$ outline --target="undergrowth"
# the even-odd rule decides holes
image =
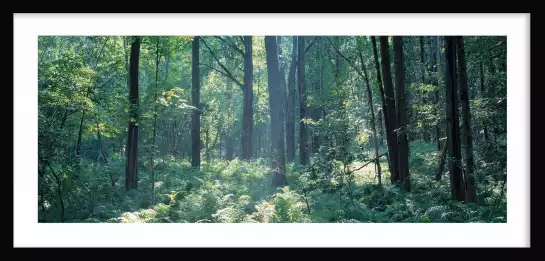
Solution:
[[[159,158],[156,163],[156,203],[152,203],[151,176],[146,165],[140,167],[138,189],[124,192],[124,158],[114,156],[107,167],[83,160],[77,176],[68,171],[59,171],[58,175],[74,175],[64,179],[61,185],[65,210],[65,222],[158,223],[287,223],[380,223],[395,222],[418,223],[466,222],[506,222],[506,192],[502,181],[494,175],[502,170],[486,168],[486,159],[476,158],[479,165],[484,166],[476,171],[480,178],[477,184],[478,203],[457,202],[450,200],[450,189],[447,172],[440,181],[433,180],[439,156],[435,145],[418,141],[411,143],[411,165],[412,192],[403,192],[399,188],[390,185],[388,167],[385,159],[381,160],[383,186],[378,186],[373,164],[352,173],[343,171],[343,164],[334,160],[324,160],[315,155],[312,167],[305,169],[288,163],[286,176],[289,185],[282,188],[272,188],[268,161],[261,159],[246,162],[236,159],[231,161],[215,160],[210,163],[204,162],[200,170],[192,169],[188,161],[172,157]],[[44,203],[39,212],[41,222],[59,222],[60,204],[54,178],[50,177],[44,180],[50,189],[42,190]],[[355,170],[362,161],[347,167]],[[116,182],[112,188],[111,178]]]

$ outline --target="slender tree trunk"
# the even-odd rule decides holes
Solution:
[[[462,138],[465,151],[464,159],[465,163],[465,170],[466,200],[469,202],[476,202],[475,179],[473,173],[474,166],[473,153],[473,142],[471,122],[471,116],[469,102],[468,80],[464,46],[463,40],[463,36],[456,37],[459,72],[460,99],[462,110],[463,134]]]
[[[200,82],[199,51],[200,37],[196,35],[193,40],[192,47],[192,101],[193,105],[196,109],[192,112],[192,125],[191,129],[192,145],[192,167],[199,168],[201,163],[200,153],[201,149],[201,140],[200,136],[201,132],[200,116],[201,112],[200,101]]]
[[[307,131],[307,127],[303,120],[307,117],[306,108],[306,101],[305,78],[305,36],[298,36],[298,78],[300,105],[300,138],[299,142],[300,158],[300,165],[307,165],[309,160],[308,150]]]
[[[436,65],[434,71],[436,74],[436,90],[434,93],[435,99],[436,104],[437,102],[438,107],[441,107],[440,95],[439,88],[441,85],[440,81],[437,77],[444,74],[444,72],[441,68],[441,60],[440,35],[435,38],[435,47],[436,52],[434,58],[435,56]],[[443,121],[438,121],[436,125],[436,131],[437,141],[438,151],[440,151],[442,147],[441,148],[442,144],[440,140],[441,138],[441,125]]]
[[[376,40],[374,36],[371,37],[371,38],[373,50],[375,66],[378,86],[380,93],[381,102],[382,108],[381,112],[382,111],[384,118],[384,123],[385,135],[382,135],[382,137],[386,136],[387,141],[388,139],[388,114],[387,116],[388,111],[386,107],[386,102],[385,97],[382,80],[379,59]],[[392,167],[393,167],[390,162],[390,158],[388,155],[388,162],[390,173],[394,173]],[[380,117],[381,119],[382,121],[382,117]]]
[[[446,92],[447,106],[447,133],[448,151],[451,159],[449,162],[449,169],[451,185],[451,195],[453,200],[461,201],[465,200],[465,187],[463,184],[461,164],[460,132],[458,114],[457,85],[456,52],[456,39],[452,36],[445,36],[445,51],[447,66],[446,76],[447,84]]]
[[[371,116],[371,120],[370,122],[371,128],[373,132],[375,152],[375,158],[376,158],[375,162],[378,175],[378,183],[380,187],[382,184],[382,172],[379,159],[379,143],[380,139],[377,138],[377,131],[375,123],[375,117],[372,91],[370,85],[366,67],[363,58],[361,51],[359,51],[359,55],[362,69],[364,73],[368,99],[368,103]]]
[[[273,179],[272,180],[272,186],[283,186],[286,184],[285,175],[284,140],[281,131],[282,122],[283,115],[281,107],[282,100],[281,93],[281,78],[278,60],[277,46],[277,42],[274,36],[265,36],[265,43],[269,91],[269,102],[271,118],[271,149],[272,153],[271,166]]]
[[[207,127],[205,131],[205,154],[206,162],[209,163],[210,161],[210,143],[209,128],[211,127]]]
[[[380,42],[382,61],[382,71],[386,106],[388,122],[387,127],[388,142],[390,165],[391,163],[391,182],[393,184],[399,180],[398,156],[397,135],[395,131],[397,124],[397,114],[392,80],[392,76],[390,66],[390,60],[389,49],[388,36],[380,36]]]
[[[79,128],[77,141],[76,146],[76,155],[78,156],[80,155],[81,145],[82,134],[84,118],[85,118],[85,110],[82,110],[82,111]]]
[[[130,68],[130,91],[129,95],[130,107],[130,114],[127,144],[127,156],[126,173],[125,190],[136,189],[138,188],[138,136],[139,112],[139,102],[138,73],[140,48],[140,37],[136,35],[135,39],[131,45]]]
[[[253,72],[252,49],[252,36],[244,36],[244,88],[243,92],[244,96],[243,120],[243,135],[242,139],[243,157],[244,160],[248,160],[252,158],[253,120],[253,91],[252,86]]]
[[[399,179],[401,182],[401,187],[408,191],[411,191],[411,186],[409,168],[409,151],[407,137],[407,113],[404,82],[405,76],[403,46],[403,41],[401,36],[393,36],[394,54],[394,60],[396,77],[396,101],[398,121],[397,129],[399,130],[397,134],[398,148],[398,157]]]
[[[154,157],[156,148],[155,147],[156,132],[157,120],[157,113],[158,115],[157,108],[158,86],[158,80],[159,56],[159,38],[155,38],[157,39],[156,46],[156,61],[155,82],[154,105],[154,122],[152,134],[151,154],[150,163],[151,167],[151,171],[152,181],[151,179],[152,187],[152,204],[155,204],[155,194],[156,196],[155,189],[155,170]]]
[[[294,162],[295,158],[295,95],[296,76],[297,50],[297,37],[293,35],[292,40],[292,46],[291,63],[288,75],[288,94],[286,122],[286,132],[287,154],[287,160],[290,162]]]

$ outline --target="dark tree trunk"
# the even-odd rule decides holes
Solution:
[[[462,110],[463,135],[462,138],[465,151],[464,159],[465,163],[465,171],[466,199],[469,202],[476,202],[475,179],[473,173],[474,166],[473,153],[473,142],[471,122],[471,116],[469,102],[468,80],[464,46],[463,40],[463,36],[456,37],[459,72],[460,99]]]
[[[154,121],[152,137],[151,152],[150,163],[151,167],[152,185],[152,204],[155,204],[155,170],[154,157],[156,149],[155,146],[156,133],[157,119],[157,107],[158,85],[158,81],[159,57],[159,38],[155,38],[157,39],[156,46],[156,61],[155,82],[154,105]]]
[[[435,99],[435,101],[438,107],[441,107],[440,95],[439,88],[441,84],[437,77],[444,74],[443,70],[439,69],[441,68],[441,63],[440,38],[438,35],[435,39],[435,51],[436,51],[435,55],[433,55],[435,62],[436,67],[435,65],[434,71],[436,74],[435,80],[436,90],[434,93]],[[441,129],[441,125],[444,121],[439,121],[436,125],[436,131],[437,143],[438,151],[440,151],[442,147],[441,138],[442,133]]]
[[[305,78],[305,36],[298,36],[298,78],[300,105],[300,129],[299,127],[300,135],[299,143],[300,157],[300,165],[307,165],[309,160],[308,150],[307,131],[306,125],[303,120],[307,117],[306,110],[306,101]]]
[[[446,90],[447,112],[447,130],[448,154],[450,155],[449,168],[451,187],[451,196],[453,200],[461,201],[465,200],[465,191],[462,178],[461,159],[460,136],[458,113],[457,88],[456,54],[456,39],[452,36],[445,36],[445,51],[447,68],[446,73],[447,86]]]
[[[392,76],[390,66],[390,60],[389,49],[388,36],[380,36],[380,42],[382,61],[382,70],[384,89],[386,107],[387,123],[388,147],[389,151],[388,153],[391,167],[390,166],[391,176],[391,183],[393,184],[399,180],[398,156],[397,135],[395,131],[394,131],[397,125],[397,114],[392,80]]]
[[[243,116],[243,134],[242,139],[243,159],[248,160],[252,158],[253,118],[253,93],[252,86],[253,72],[252,49],[252,36],[244,36],[244,83],[243,97],[244,101]]]
[[[398,121],[397,129],[398,129],[397,137],[398,145],[398,159],[399,179],[401,183],[401,187],[408,191],[411,191],[411,185],[409,171],[409,151],[407,137],[407,113],[404,82],[405,76],[402,36],[393,36],[394,54],[394,59],[396,79],[396,101]]]
[[[130,115],[128,131],[127,146],[126,178],[125,183],[125,190],[136,189],[138,188],[138,139],[139,109],[139,97],[138,76],[140,45],[141,38],[137,36],[131,45],[130,64],[130,90],[129,94],[130,110]]]
[[[191,129],[192,147],[191,153],[192,157],[192,167],[196,168],[200,167],[201,161],[200,155],[201,147],[201,140],[200,136],[201,132],[200,116],[201,112],[200,101],[200,82],[199,51],[200,37],[196,35],[193,40],[192,47],[192,105],[196,108],[191,115],[192,121]]]
[[[291,62],[288,77],[288,83],[287,87],[288,95],[287,105],[286,124],[286,132],[287,154],[287,161],[294,162],[295,158],[295,99],[296,95],[295,91],[296,79],[297,47],[297,37],[293,35],[292,40],[292,47]]]
[[[380,92],[381,103],[382,107],[382,113],[384,120],[384,129],[386,134],[384,135],[383,133],[382,137],[386,136],[387,141],[388,139],[388,114],[387,116],[388,111],[386,107],[386,102],[385,97],[382,80],[379,59],[376,40],[374,36],[371,37],[371,38],[373,50],[375,66],[376,73],[378,85],[378,88]],[[390,173],[393,173],[392,167],[391,165],[389,155],[388,158],[388,162]],[[382,117],[380,117],[380,118],[382,122]]]
[[[284,133],[281,132],[282,121],[283,115],[281,107],[282,100],[281,93],[281,78],[278,60],[277,46],[277,42],[274,36],[265,36],[265,43],[269,91],[269,101],[271,120],[271,152],[272,186],[282,186],[286,185],[285,174],[284,138],[283,140]]]

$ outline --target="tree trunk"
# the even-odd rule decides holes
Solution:
[[[391,73],[388,36],[380,36],[380,42],[382,61],[382,70],[384,89],[386,108],[387,112],[385,118],[387,114],[387,122],[388,120],[387,128],[389,156],[391,167],[390,166],[391,176],[391,183],[393,184],[399,180],[398,156],[397,139],[397,135],[395,131],[397,124],[397,114]]]
[[[408,191],[411,191],[411,186],[409,168],[409,151],[407,137],[407,113],[404,82],[405,76],[403,46],[403,41],[401,36],[393,36],[394,54],[394,59],[396,79],[396,101],[398,121],[397,129],[398,129],[397,137],[398,145],[398,159],[399,179],[401,182],[401,187]]]
[[[375,152],[375,159],[376,157],[375,163],[377,171],[378,177],[378,183],[380,187],[382,184],[382,172],[379,159],[379,140],[377,137],[377,131],[375,123],[375,117],[372,91],[370,85],[366,67],[363,58],[361,51],[359,51],[359,55],[362,69],[364,73],[368,99],[368,103],[370,111],[371,117],[370,125],[373,132]]]
[[[253,93],[252,86],[253,72],[252,49],[252,36],[244,36],[244,83],[243,97],[244,101],[243,116],[243,135],[242,139],[243,157],[244,160],[248,160],[252,158],[253,118]]]
[[[435,37],[435,48],[436,52],[434,56],[436,66],[435,67],[434,71],[436,75],[435,79],[436,89],[434,93],[435,99],[436,104],[437,102],[438,107],[441,107],[440,95],[439,88],[441,84],[438,78],[437,77],[444,74],[443,70],[439,69],[441,68],[441,59],[440,36]],[[441,130],[441,123],[444,121],[439,121],[436,125],[436,132],[438,151],[440,151],[442,147],[441,148],[442,144],[440,141],[442,133]]]
[[[297,47],[297,37],[293,35],[292,40],[292,46],[291,63],[288,75],[288,83],[287,87],[288,95],[287,105],[286,126],[286,132],[287,154],[287,161],[294,162],[295,158],[295,98],[296,94],[295,91],[296,79]]]
[[[282,186],[286,185],[285,174],[284,141],[283,137],[284,133],[281,132],[282,121],[283,115],[281,107],[281,80],[280,69],[278,61],[277,42],[274,36],[265,36],[265,40],[266,58],[268,75],[269,95],[269,101],[271,121],[271,152],[272,185],[275,186]]]
[[[130,114],[127,143],[127,154],[126,173],[125,190],[136,189],[138,188],[138,137],[139,111],[139,99],[138,76],[140,45],[141,38],[137,35],[131,45],[130,66],[130,91],[129,95],[130,107]]]
[[[308,150],[307,131],[306,125],[303,120],[307,117],[306,110],[306,101],[305,78],[305,36],[298,36],[298,82],[299,88],[300,108],[300,137],[299,141],[300,159],[300,165],[307,165],[309,160]]]
[[[466,200],[469,202],[476,202],[475,179],[473,173],[474,166],[473,153],[473,142],[471,122],[471,116],[469,102],[468,80],[464,46],[463,40],[463,36],[456,37],[459,72],[460,99],[462,110],[463,134],[462,138],[465,151],[464,159],[465,163],[465,170]]]
[[[453,200],[461,201],[465,200],[465,187],[463,184],[461,164],[460,132],[458,114],[457,85],[456,54],[456,39],[452,36],[445,36],[445,52],[447,65],[446,76],[447,84],[446,88],[447,114],[447,133],[448,151],[451,159],[449,162],[449,169],[451,185],[451,196]]]
[[[159,56],[159,38],[155,38],[157,39],[156,46],[156,61],[155,82],[154,105],[154,121],[152,137],[151,152],[150,164],[151,166],[151,173],[152,181],[151,179],[152,191],[152,204],[155,204],[155,166],[154,162],[155,148],[156,130],[157,122],[157,107],[158,85],[158,80]]]
[[[200,101],[200,82],[199,51],[200,37],[196,35],[193,40],[192,47],[192,103],[195,108],[191,116],[192,120],[191,130],[192,144],[192,167],[199,168],[201,163],[200,153],[201,149],[201,140],[200,136],[201,132],[200,116],[201,112]]]
[[[386,136],[387,142],[388,144],[388,111],[386,107],[386,102],[385,97],[382,80],[378,53],[376,40],[374,36],[371,37],[371,38],[373,50],[375,66],[378,85],[378,88],[380,92],[381,103],[382,107],[382,112],[384,120],[384,129],[386,134],[384,135],[383,133],[382,137]],[[387,158],[388,160],[388,164],[390,172],[390,173],[394,173],[390,160],[390,159],[389,155]],[[382,121],[382,117],[379,117],[381,121]]]

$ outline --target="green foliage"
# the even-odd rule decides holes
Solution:
[[[201,92],[199,109],[192,105],[191,44],[193,37],[142,37],[139,74],[139,119],[129,119],[128,82],[128,63],[130,56],[130,37],[59,37],[45,36],[38,39],[39,218],[40,222],[61,222],[60,188],[65,222],[160,223],[210,222],[219,223],[328,223],[406,222],[417,223],[465,222],[507,222],[506,161],[506,39],[502,37],[465,37],[473,134],[477,203],[451,202],[448,172],[440,182],[434,180],[440,155],[436,140],[444,137],[445,102],[444,61],[424,65],[441,70],[422,72],[417,37],[404,37],[408,122],[407,130],[410,138],[409,161],[412,191],[404,192],[389,183],[390,174],[386,157],[378,159],[382,170],[382,186],[378,186],[375,164],[368,162],[375,157],[374,143],[379,142],[379,153],[386,153],[384,138],[374,135],[370,122],[372,105],[379,135],[385,121],[369,37],[307,37],[305,77],[307,115],[300,117],[298,85],[295,94],[295,140],[298,145],[300,122],[308,126],[312,156],[308,167],[288,162],[286,173],[288,187],[271,188],[270,163],[270,119],[266,59],[263,37],[253,37],[253,160],[240,161],[241,150],[243,93],[239,85],[220,72],[220,62],[239,82],[243,82],[243,57],[233,46],[243,50],[242,40],[237,36],[219,38],[206,36],[202,38],[210,46],[211,52],[201,44]],[[127,126],[130,120],[137,122],[139,127],[139,160],[138,189],[125,192]],[[202,165],[197,169],[191,168],[191,115],[200,114]],[[291,64],[291,37],[283,37],[280,62],[287,71]],[[358,70],[367,69],[373,100],[370,105],[363,78]],[[441,46],[438,54],[427,45],[425,49],[426,63],[432,54],[442,57],[444,51]],[[225,160],[228,147],[233,150],[233,160]],[[75,152],[78,139],[81,147],[79,155]],[[435,126],[440,128],[440,137],[435,137]],[[425,133],[431,134],[429,141],[423,141]],[[159,51],[159,64],[156,72],[157,51]],[[333,45],[346,57],[340,57]],[[480,71],[483,67],[483,87]],[[152,180],[152,163],[155,175]]]

